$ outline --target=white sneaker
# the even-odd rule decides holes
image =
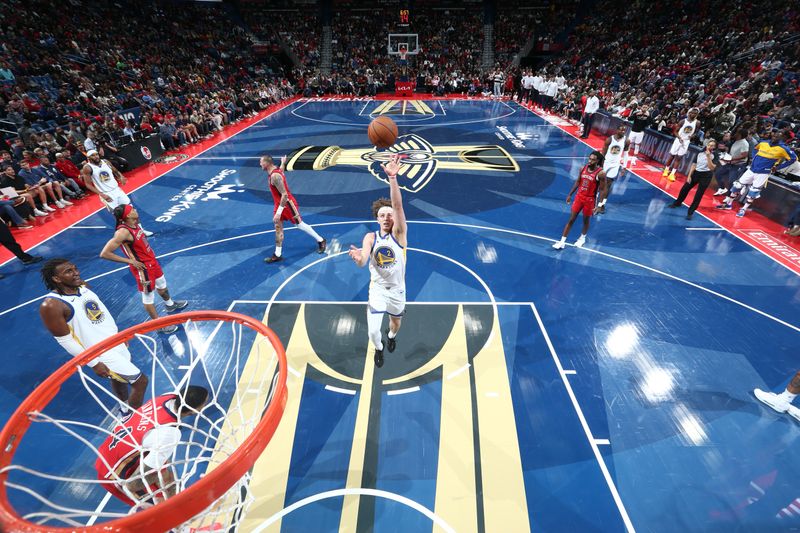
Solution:
[[[63,202],[59,200],[55,202],[56,207],[60,209],[62,209],[66,207],[66,205],[62,203]]]
[[[793,418],[800,422],[800,408],[793,406],[795,405],[790,405],[788,411],[787,409],[787,414],[791,416]]]
[[[584,245],[586,240],[584,235],[581,235],[576,241],[574,244],[575,246],[579,248],[583,246]]]
[[[564,249],[566,244],[564,241],[556,241],[552,246],[552,248],[559,250]]]
[[[70,206],[74,204],[73,203],[66,199],[62,199],[61,202],[63,204],[66,206]]]
[[[788,411],[791,405],[790,403],[777,394],[771,392],[767,392],[760,389],[754,389],[753,393],[757,399],[774,410],[780,413],[784,413]]]
[[[146,237],[150,237],[154,235],[154,233],[153,232],[142,229],[143,233]]]
[[[724,188],[720,187],[713,195],[713,196],[717,196],[726,194],[728,192],[728,188]]]
[[[48,216],[47,213],[44,212],[38,209],[34,209],[33,212],[35,216],[39,217],[43,217]]]
[[[47,212],[54,212],[57,210],[55,209],[46,204],[43,205],[43,210]]]

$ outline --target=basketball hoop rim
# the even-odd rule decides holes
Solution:
[[[106,532],[161,531],[170,529],[197,515],[218,499],[249,470],[274,435],[287,403],[287,385],[288,369],[284,347],[274,332],[259,320],[242,314],[225,311],[193,311],[163,317],[130,327],[100,342],[68,361],[31,392],[11,416],[0,434],[0,470],[9,466],[19,444],[31,423],[28,413],[48,404],[58,392],[62,384],[82,366],[106,350],[134,338],[136,334],[145,334],[172,325],[184,323],[191,320],[200,321],[214,320],[241,323],[269,339],[278,357],[279,379],[271,402],[261,420],[248,437],[227,459],[188,488],[160,504],[125,517],[82,528],[42,526],[24,520],[11,506],[6,489],[8,471],[0,474],[0,530],[10,532],[56,532],[81,531],[95,533]]]

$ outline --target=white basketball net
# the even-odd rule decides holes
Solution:
[[[277,381],[278,358],[269,340],[239,323],[211,320],[185,323],[177,335],[137,335],[129,347],[133,362],[151,379],[144,401],[182,390],[186,384],[201,385],[209,390],[208,402],[198,415],[180,419],[181,441],[168,464],[173,471],[175,491],[181,492],[226,460],[249,436],[269,404]],[[43,411],[28,414],[32,421],[10,466],[4,470],[10,474],[6,486],[13,508],[33,524],[61,527],[82,527],[126,516],[164,500],[162,489],[170,490],[161,474],[157,487],[148,487],[146,497],[134,496],[122,479],[116,486],[137,503],[134,507],[120,510],[122,504],[104,490],[95,470],[98,448],[122,421],[118,407],[124,404],[112,394],[107,379],[100,378],[88,367],[80,367]],[[241,521],[252,501],[247,489],[251,477],[248,473],[207,509],[174,530],[183,532],[225,530]],[[59,404],[85,405],[80,418],[59,416]],[[39,457],[63,457],[62,468],[42,469]],[[36,457],[19,453],[26,448],[36,448]],[[81,390],[80,394],[66,396],[66,387]],[[141,477],[138,470],[127,482]],[[219,338],[230,337],[230,346]]]

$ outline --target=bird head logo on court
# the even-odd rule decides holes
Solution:
[[[337,165],[362,167],[366,167],[372,176],[381,181],[388,182],[380,164],[386,164],[394,154],[401,155],[401,165],[397,176],[399,187],[414,194],[424,188],[438,171],[445,170],[461,172],[519,172],[519,165],[507,151],[498,145],[434,145],[415,133],[398,137],[394,145],[385,150],[379,151],[373,147],[346,149],[337,146],[305,146],[294,151],[287,158],[287,170],[323,170]]]
[[[104,314],[98,303],[92,300],[90,300],[85,302],[84,308],[86,315],[92,323],[97,324],[104,320]]]
[[[377,266],[384,269],[389,268],[396,262],[396,258],[394,250],[391,248],[386,246],[382,246],[377,249],[374,254],[375,260]]]

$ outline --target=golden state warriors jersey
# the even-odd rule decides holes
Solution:
[[[405,269],[406,251],[395,239],[391,233],[381,236],[380,231],[376,231],[374,244],[370,253],[369,267],[371,282],[386,288],[405,288]]]
[[[71,308],[71,317],[66,321],[73,336],[85,349],[117,333],[118,329],[115,321],[105,306],[95,293],[85,287],[81,287],[76,295],[64,295],[52,292],[46,296],[63,301]]]

